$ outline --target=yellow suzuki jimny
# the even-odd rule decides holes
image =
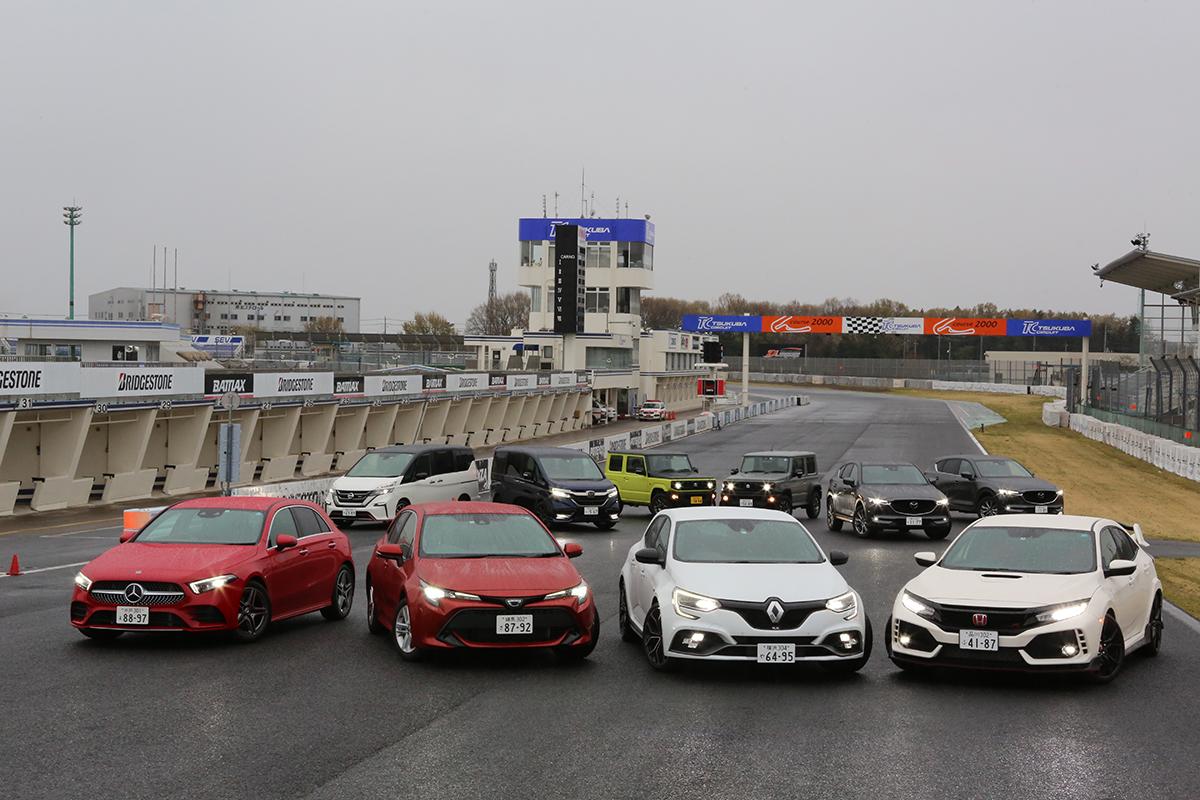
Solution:
[[[714,477],[700,475],[686,454],[653,452],[609,452],[605,473],[607,478],[617,486],[623,505],[648,506],[653,513],[672,507],[704,506],[716,504],[716,481]]]

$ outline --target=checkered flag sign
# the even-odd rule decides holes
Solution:
[[[844,317],[844,333],[851,334],[881,334],[884,332],[883,317],[849,317]]]

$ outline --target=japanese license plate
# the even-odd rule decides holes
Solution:
[[[753,507],[754,503],[752,499],[739,499],[739,506],[744,507]]]
[[[906,525],[913,527],[920,527],[923,525],[923,521],[921,517],[906,517]]]
[[[1048,513],[1048,506],[1042,505],[1037,505],[1034,509],[1035,513],[1042,514]]]
[[[142,606],[118,606],[116,610],[115,622],[119,625],[149,625],[149,608]]]
[[[583,506],[583,512],[584,516],[599,516],[599,506]]]
[[[994,652],[998,651],[998,632],[982,630],[959,630],[959,648],[966,650],[977,650]]]
[[[690,503],[693,505],[701,505],[703,502],[703,497],[698,495],[690,498]]]
[[[498,615],[496,618],[496,633],[502,635],[512,635],[533,634],[533,615]]]
[[[757,663],[778,663],[782,664],[795,662],[795,645],[791,643],[758,643],[757,648]]]

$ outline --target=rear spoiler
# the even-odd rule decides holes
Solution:
[[[1122,527],[1126,530],[1141,548],[1148,549],[1150,546],[1143,533],[1141,526],[1137,523],[1132,524],[1120,523]]]

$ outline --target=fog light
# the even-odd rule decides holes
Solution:
[[[772,496],[767,498],[769,503],[773,503],[775,502],[775,498]]]
[[[610,519],[616,520],[619,518],[619,514],[615,513],[610,514]]]
[[[1078,649],[1075,645],[1071,644],[1065,644],[1061,649],[1062,654],[1066,657],[1072,657],[1076,655],[1078,651]]]
[[[686,639],[686,643],[689,649],[695,649],[702,643],[705,637],[705,633],[694,632]]]
[[[721,499],[722,499],[723,502],[727,502],[729,500],[729,496],[727,495],[722,495]]]
[[[557,520],[563,520],[570,519],[572,515],[568,514],[559,513],[555,515]]]
[[[677,501],[679,499],[679,495],[674,493],[672,493],[670,497],[673,501]]]
[[[907,634],[901,634],[898,639],[898,641],[901,646],[908,647],[911,641],[911,637]]]
[[[857,644],[857,639],[852,633],[844,632],[839,635],[839,640],[844,648],[845,649],[853,649]]]

